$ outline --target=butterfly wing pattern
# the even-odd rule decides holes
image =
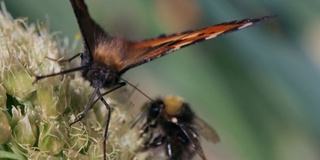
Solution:
[[[261,18],[253,19],[247,19],[234,21],[230,22],[222,23],[209,27],[200,30],[183,32],[183,33],[166,36],[161,36],[157,38],[149,40],[133,43],[126,57],[135,57],[133,58],[129,58],[129,61],[123,69],[122,67],[121,73],[131,68],[142,64],[161,57],[168,54],[187,46],[203,41],[215,38],[221,35],[235,31],[240,30],[258,23],[268,19],[274,18],[276,16],[266,16]]]
[[[203,41],[215,38],[221,35],[246,28],[253,25],[268,19],[274,18],[276,16],[269,16],[253,19],[247,19],[217,24],[217,25],[194,31],[189,31],[178,34],[176,34],[165,36],[161,36],[153,39],[137,42],[130,41],[117,37],[113,37],[109,35],[97,24],[94,21],[90,16],[86,6],[83,0],[70,0],[73,7],[83,36],[84,42],[92,57],[94,62],[99,62],[108,65],[121,75],[128,70],[132,68],[156,59],[180,49],[187,46]]]

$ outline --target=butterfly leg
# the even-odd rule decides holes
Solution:
[[[99,91],[100,94],[99,88],[95,88],[95,89],[86,107],[85,108],[85,109],[79,116],[76,120],[69,124],[70,126],[78,122],[84,118],[88,111],[92,108],[91,105],[92,107],[94,103],[93,102],[94,98]]]
[[[99,98],[106,107],[108,111],[107,123],[106,123],[104,135],[103,142],[103,159],[106,160],[106,144],[108,129],[110,121],[111,115],[111,109],[110,105],[106,102],[99,90],[98,89],[97,94]]]
[[[66,59],[57,59],[59,60],[51,58],[49,57],[45,57],[48,59],[52,61],[61,62],[71,62],[71,61],[79,56],[80,56],[84,53],[79,53],[70,58]]]
[[[124,82],[119,82],[119,83],[115,85],[115,87],[111,89],[104,93],[102,93],[102,96],[104,96],[110,93],[111,92],[112,92],[126,85],[126,83]],[[96,99],[95,102],[98,100],[100,99]]]
[[[90,99],[88,104],[85,109],[74,122],[70,123],[70,126],[78,122],[84,118],[87,113],[100,98],[100,97],[96,99],[93,102],[93,99],[98,92],[99,90],[99,93],[103,96],[120,88],[126,84],[127,83],[122,82],[124,83],[118,83],[118,85],[117,85],[113,88],[102,94],[100,93],[99,88],[97,91],[97,87],[95,90],[91,98]]]

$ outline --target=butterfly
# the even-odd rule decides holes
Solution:
[[[68,73],[78,71],[82,71],[83,78],[89,81],[94,90],[94,91],[84,111],[80,115],[78,119],[71,124],[80,121],[86,114],[95,102],[94,99],[97,96],[109,111],[110,107],[102,96],[113,91],[127,84],[128,82],[121,78],[121,75],[130,69],[166,55],[182,48],[202,41],[211,39],[227,33],[245,28],[274,17],[275,16],[267,16],[255,19],[247,19],[223,23],[218,24],[210,27],[194,31],[189,31],[178,34],[157,37],[157,38],[136,42],[131,41],[118,37],[113,36],[104,31],[90,16],[89,12],[84,0],[69,0],[71,4],[79,26],[83,39],[84,53],[80,53],[70,59],[72,59],[80,55],[81,59],[81,66],[79,67],[52,74],[40,76],[35,76],[35,82],[44,78]],[[110,111],[107,118],[106,127],[104,134],[104,142],[107,138],[108,128],[110,121]],[[106,93],[102,94],[100,90],[102,88],[107,88],[110,90]],[[106,143],[104,143],[104,151],[106,151]],[[106,159],[106,155],[104,153],[104,159]]]
[[[153,102],[146,103],[142,108],[140,114],[134,122],[132,126],[133,127],[140,121],[145,121],[141,128],[142,134],[139,136],[146,139],[144,144],[140,151],[141,153],[146,151],[153,152],[154,156],[162,154],[156,149],[162,146],[168,159],[173,160],[179,160],[192,159],[196,152],[203,160],[207,160],[206,159],[200,143],[200,137],[202,137],[209,141],[216,143],[220,141],[220,139],[216,131],[208,124],[196,115],[191,109],[190,105],[184,101],[180,96],[170,96],[158,99]]]

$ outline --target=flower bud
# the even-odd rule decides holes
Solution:
[[[0,109],[6,109],[6,103],[7,99],[6,92],[5,88],[1,85],[3,84],[0,84]]]
[[[61,158],[57,156],[54,156],[48,155],[44,153],[37,151],[33,151],[35,150],[31,151],[29,152],[31,152],[29,157],[28,158],[28,159],[45,160],[61,160]]]
[[[56,118],[63,113],[67,105],[67,90],[68,88],[65,81],[52,81],[55,79],[49,79],[44,81],[43,81],[38,84],[39,88],[37,91],[37,96],[39,105],[41,106],[45,114],[50,118],[54,119]]]
[[[29,147],[34,146],[34,145],[37,140],[37,134],[38,132],[37,127],[35,121],[31,118],[30,118],[29,114],[26,114],[22,119],[18,121],[17,125],[14,127],[13,132],[13,136],[14,138],[19,144],[29,146]]]
[[[89,160],[91,159],[87,156],[80,153],[78,152],[80,151],[75,151],[71,149],[70,149],[66,151],[63,151],[63,154],[70,159],[74,159],[85,160]]]
[[[13,64],[8,68],[3,71],[3,77],[2,79],[4,88],[6,89],[7,94],[11,95],[19,100],[23,100],[29,97],[31,94],[35,89],[35,88],[32,84],[32,78],[29,74],[26,69],[22,68],[24,67],[18,63],[18,64],[13,65]]]
[[[5,114],[1,111],[0,112],[0,144],[4,144],[5,143],[10,139],[11,133],[12,132],[11,128],[9,124],[9,122]]]
[[[12,117],[10,121],[11,126],[16,126],[19,121],[24,117],[21,112],[21,109],[18,107],[12,107],[11,111],[12,115]]]
[[[69,133],[68,143],[74,151],[78,151],[88,146],[89,138],[88,134],[85,127],[79,123],[75,123],[77,124],[72,125],[70,130]]]
[[[40,126],[40,135],[38,145],[40,151],[48,153],[50,155],[55,155],[62,151],[64,144],[65,146],[66,140],[66,135],[67,131],[66,130],[66,126],[64,125],[59,124],[54,121],[53,122],[47,123],[42,123]]]

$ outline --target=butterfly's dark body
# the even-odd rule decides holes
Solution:
[[[81,66],[85,67],[82,71],[82,75],[85,79],[89,81],[91,85],[95,88],[102,88],[104,87],[109,88],[113,86],[119,82],[119,78],[121,75],[114,67],[112,62],[105,62],[108,60],[115,59],[111,57],[104,57],[110,55],[112,55],[107,52],[118,52],[117,55],[121,55],[122,46],[116,47],[111,45],[116,38],[110,36],[97,24],[92,20],[87,9],[87,7],[83,1],[70,0],[80,28],[83,37],[84,53],[81,54]],[[113,49],[118,49],[118,51],[114,51]],[[98,54],[102,52],[106,54]]]
[[[264,20],[274,17],[275,16],[268,16],[256,19],[246,19],[244,20],[218,24],[201,30],[184,32],[179,34],[165,36],[161,36],[157,38],[138,42],[129,41],[122,38],[111,36],[106,32],[91,18],[84,0],[69,0],[73,9],[82,34],[84,49],[84,53],[81,54],[81,67],[76,68],[49,75],[41,76],[36,76],[36,81],[48,77],[81,70],[84,78],[89,81],[91,85],[95,90],[85,110],[75,122],[79,121],[87,113],[94,101],[96,95],[110,111],[110,107],[104,99],[100,91],[101,88],[108,88],[112,91],[117,89],[126,84],[120,81],[123,73],[132,68],[161,57],[187,46],[193,44],[216,37],[229,32],[234,31],[247,27]],[[106,140],[110,117],[110,113],[109,111],[104,138]],[[105,144],[104,142],[104,151],[106,151]],[[106,159],[106,155],[104,153],[104,159]]]

